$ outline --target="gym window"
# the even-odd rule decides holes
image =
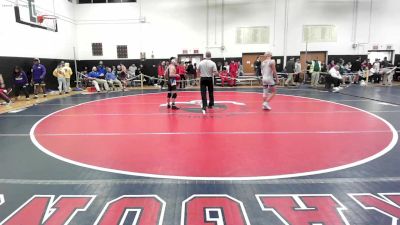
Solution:
[[[92,43],[92,55],[95,56],[103,56],[103,50],[102,43]]]
[[[303,42],[307,43],[326,42],[336,42],[337,40],[337,35],[336,26],[332,25],[304,25],[303,28]]]

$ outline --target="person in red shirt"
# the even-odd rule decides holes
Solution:
[[[186,63],[182,62],[178,65],[178,73],[180,77],[180,88],[183,89],[181,88],[186,88],[186,69],[185,64]]]
[[[158,83],[162,91],[165,82],[164,81],[164,77],[166,64],[165,61],[162,61],[158,66]]]
[[[223,88],[226,81],[227,83],[228,81],[229,86],[233,87],[231,86],[233,86],[233,81],[230,77],[228,73],[225,68],[223,68],[219,75],[221,79],[221,84]]]
[[[5,83],[3,79],[3,77],[1,73],[0,75],[0,99],[4,100],[8,105],[9,103],[10,105],[11,101],[8,95],[9,91],[6,90]]]
[[[235,60],[232,60],[229,66],[229,70],[230,76],[232,80],[233,86],[236,86],[236,82],[238,70],[238,64],[233,61]]]

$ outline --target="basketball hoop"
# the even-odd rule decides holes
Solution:
[[[57,17],[53,15],[38,15],[37,17],[37,21],[38,25],[42,28],[56,32],[57,32]]]
[[[54,16],[50,15],[38,15],[37,18],[37,22],[41,24],[46,20],[54,20],[58,19]]]

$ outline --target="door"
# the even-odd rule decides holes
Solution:
[[[254,67],[254,63],[256,60],[258,56],[263,55],[263,53],[243,53],[242,56],[242,62],[244,69],[244,73],[248,75],[253,75],[255,74]]]
[[[322,62],[322,63],[326,63],[327,59],[327,53],[326,51],[320,52],[321,51],[317,52],[307,52],[307,55],[306,52],[301,52],[300,57],[300,61],[302,65],[302,69],[303,71],[307,69],[307,65],[306,63],[307,61],[311,61],[316,59]]]

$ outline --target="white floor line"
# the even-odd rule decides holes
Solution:
[[[111,186],[115,185],[138,184],[166,184],[164,185],[173,184],[184,184],[188,185],[193,184],[266,184],[289,185],[319,184],[342,184],[346,183],[350,185],[354,183],[372,183],[393,182],[397,183],[400,182],[400,177],[372,177],[370,178],[325,178],[317,179],[319,178],[299,179],[286,179],[266,180],[244,181],[227,180],[225,181],[201,180],[191,181],[193,180],[153,179],[134,178],[132,179],[103,179],[81,180],[69,179],[71,180],[61,180],[15,179],[0,179],[0,184],[23,185],[94,185]]]
[[[292,135],[313,134],[349,134],[372,133],[391,133],[391,130],[377,130],[375,131],[370,130],[366,131],[280,131],[274,131],[256,132],[258,131],[253,132],[249,131],[243,132],[137,132],[105,133],[63,133],[55,134],[49,133],[35,134],[35,136],[135,136],[158,135],[261,135],[265,134],[282,135],[289,135],[294,134]]]
[[[174,115],[200,115],[196,113],[181,113],[171,112],[169,113],[98,113],[90,114],[92,113],[86,114],[82,113],[72,114],[57,114],[51,116],[53,117],[71,117],[94,116],[151,116]],[[267,114],[322,114],[353,113],[359,113],[356,111],[329,111],[325,112],[319,111],[321,112],[315,111],[290,111],[286,112],[272,111]],[[265,114],[265,111],[259,111],[255,112],[215,112],[209,115],[235,115],[258,114]],[[46,114],[24,114],[20,115],[8,114],[0,114],[0,118],[15,117],[43,117],[48,115]],[[385,111],[368,111],[374,113],[400,113],[400,110],[389,110]]]
[[[158,105],[161,103],[158,101],[156,102],[150,102],[136,103],[130,102],[132,103],[113,103],[101,104],[97,104],[95,103],[89,105],[93,106],[97,106],[102,105],[100,106],[109,105]],[[74,104],[70,103],[58,103],[60,104],[54,103],[44,103],[39,105],[44,106],[61,106],[65,105],[66,106],[71,106],[76,105],[79,103]],[[314,101],[309,101],[305,100],[303,101],[272,101],[275,103],[318,103],[320,102]],[[336,100],[336,102],[366,102],[371,100]],[[249,102],[245,102],[248,103],[259,103],[262,101],[251,101]],[[194,99],[192,98],[179,98],[182,99]]]
[[[256,135],[260,134],[287,135],[316,134],[340,134],[375,133],[391,133],[391,130],[378,130],[374,131],[370,130],[368,131],[309,131],[311,132],[305,131],[298,131],[288,132],[284,131],[280,132],[153,132],[141,133],[137,132],[127,133],[65,133],[53,134],[47,133],[41,134],[37,134],[34,136],[134,136],[157,135],[224,135],[228,134],[233,135]],[[10,134],[0,133],[0,137],[26,137],[30,134]],[[400,129],[396,131],[400,134]]]

